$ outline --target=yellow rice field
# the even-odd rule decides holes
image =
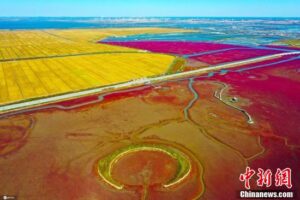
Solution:
[[[138,50],[130,48],[100,44],[96,44],[96,42],[110,36],[120,36],[136,34],[155,33],[178,32],[185,32],[188,30],[158,28],[128,28],[126,29],[83,29],[51,30],[9,31],[0,31],[0,60],[9,60],[26,58],[45,57],[50,56],[67,55],[86,54],[108,52],[137,52]]]
[[[2,105],[39,98],[67,93],[129,81],[135,79],[164,74],[170,66],[174,60],[174,56],[142,52],[137,49],[101,44],[95,42],[110,36],[120,36],[136,34],[180,32],[185,32],[189,30],[157,28],[127,28],[125,29],[78,29],[56,30],[17,30],[13,31],[7,30],[0,31],[0,105]]]
[[[118,53],[113,54],[105,54],[85,56],[81,56],[54,58],[37,59],[6,62],[0,62],[0,105],[29,99],[45,97],[97,87],[114,84],[144,77],[159,75],[165,73],[174,60],[173,56],[159,54],[143,53]]]
[[[178,33],[185,32],[192,32],[192,30],[179,29],[163,28],[125,28],[119,29],[121,28],[107,28],[105,29],[76,29],[52,30],[48,30],[47,32],[60,37],[74,41],[87,42],[95,42],[111,36],[125,36],[139,34],[146,34],[165,33],[170,33],[174,32]]]
[[[70,55],[86,53],[109,52],[121,52],[136,51],[138,50],[126,48],[101,44],[96,44],[84,42],[76,42],[66,39],[55,36],[43,31],[0,31],[0,60],[41,57],[53,56],[62,55]]]
[[[276,45],[286,45],[294,47],[300,47],[300,39],[289,39],[285,40],[281,40],[274,43]]]

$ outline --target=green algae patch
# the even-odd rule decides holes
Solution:
[[[191,163],[189,157],[179,150],[172,147],[160,144],[134,144],[121,148],[117,150],[103,158],[98,161],[98,173],[101,178],[107,183],[113,187],[119,190],[123,189],[124,185],[115,180],[112,176],[112,171],[113,167],[119,160],[119,159],[128,154],[143,151],[149,151],[160,152],[166,154],[174,159],[178,162],[178,166],[176,174],[171,180],[166,183],[162,183],[163,187],[167,188],[175,185],[179,183],[185,179],[189,175],[191,171]]]

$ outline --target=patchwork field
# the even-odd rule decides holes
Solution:
[[[131,29],[79,29],[57,30],[47,30],[13,31],[0,31],[0,61],[11,60],[15,60],[27,58],[31,58],[53,56],[60,56],[97,53],[110,52],[135,52],[139,50],[135,49],[104,44],[96,44],[97,41],[110,36],[124,36],[128,34],[135,34],[158,33],[187,31],[186,30],[154,28],[133,28]]]
[[[132,52],[137,50],[107,45],[100,45],[89,43],[80,42],[76,42],[66,39],[55,36],[48,33],[44,31],[2,31],[0,34],[0,58],[2,61],[11,60],[15,60],[27,58],[32,58],[54,56],[63,56],[78,54],[112,52],[126,52],[130,51]]]
[[[90,41],[96,41],[109,36],[120,36],[137,34],[175,32],[186,31],[186,30],[155,28],[134,28],[130,29],[89,29],[47,30],[13,31],[0,31],[0,105],[37,98],[39,98],[103,86],[119,83],[150,76],[165,74],[174,60],[174,56],[142,52],[138,49],[110,45],[108,44],[98,44]]]
[[[300,146],[299,131],[299,115],[300,89],[299,81],[300,53],[296,48],[282,46],[247,46],[223,44],[205,42],[155,41],[95,43],[108,36],[170,31],[178,31],[174,29],[112,29],[94,30],[79,30],[13,31],[2,32],[2,59],[0,65],[0,194],[7,194],[20,199],[40,200],[67,199],[152,200],[236,199],[238,191],[245,190],[245,183],[239,178],[249,166],[254,170],[262,169],[274,172],[278,169],[292,169],[292,178],[293,190],[287,185],[260,186],[254,177],[248,182],[252,190],[261,190],[297,191],[300,179],[299,166]],[[113,85],[127,81],[126,87]],[[103,90],[104,86],[112,86]]]
[[[299,111],[300,96],[296,91],[300,91],[299,80],[299,59],[285,62],[287,58],[244,66],[223,74],[218,72],[211,76],[196,76],[180,80],[163,82],[109,93],[98,93],[78,99],[59,102],[0,116],[0,157],[1,173],[0,193],[17,194],[19,199],[28,199],[39,200],[42,195],[44,200],[69,199],[79,200],[83,199],[138,200],[142,199],[153,200],[237,199],[237,191],[244,190],[244,183],[239,181],[239,176],[248,166],[255,170],[259,168],[271,170],[275,172],[277,168],[283,169],[289,166],[292,170],[293,191],[299,191],[300,178],[299,167]],[[285,185],[280,186],[262,187],[256,185],[256,176],[250,180],[251,190],[259,190],[268,189],[272,190],[289,191]],[[272,67],[264,67],[267,63]]]

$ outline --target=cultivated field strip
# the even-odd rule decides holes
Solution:
[[[168,28],[121,28],[123,29],[117,28],[106,28],[104,29],[74,29],[52,30],[47,30],[47,33],[52,34],[58,37],[64,38],[72,41],[89,42],[93,42],[93,43],[111,36],[124,36],[140,34],[147,34],[166,33],[170,33],[174,32],[178,33],[183,32],[195,32],[191,30]]]
[[[2,61],[25,58],[31,58],[53,56],[59,56],[63,55],[66,56],[76,54],[92,53],[115,52],[137,52],[138,50],[102,44],[96,44],[84,42],[76,42],[57,37],[41,31],[0,31],[0,62]]]
[[[136,34],[159,33],[182,32],[191,32],[188,30],[157,28],[128,28],[126,29],[78,29],[56,30],[28,30],[24,31],[20,30],[12,31],[0,31],[0,62],[3,61],[26,58],[35,58],[51,56],[63,56],[93,53],[102,53],[106,52],[110,53],[117,52],[138,52],[138,49],[102,44],[96,44],[96,42],[107,37],[114,36],[122,36]]]
[[[91,88],[98,87],[125,82],[136,79],[164,74],[172,63],[175,58],[172,56],[159,54],[145,53],[116,53],[114,54],[106,54],[81,56],[25,60],[6,62],[0,62],[0,104],[6,104],[29,99],[38,98],[78,91]]]

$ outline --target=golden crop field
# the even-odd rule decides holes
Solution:
[[[129,48],[96,43],[98,41],[110,36],[120,36],[136,34],[153,33],[180,32],[185,32],[188,30],[158,28],[128,28],[126,29],[78,29],[56,30],[47,30],[13,31],[0,31],[0,60],[9,60],[41,57],[84,54],[93,54],[107,52],[136,52],[139,50]]]
[[[162,28],[121,28],[123,29],[117,28],[107,28],[103,29],[75,29],[53,30],[48,30],[47,32],[60,37],[72,40],[72,41],[89,42],[96,42],[111,36],[124,36],[140,34],[145,34],[166,33],[170,33],[177,32],[175,33],[190,32],[194,32],[191,30],[180,29]]]
[[[165,73],[174,60],[173,56],[159,54],[143,53],[116,53],[114,54],[107,54],[65,57],[24,60],[7,62],[0,62],[0,105],[34,98],[38,98],[71,92],[97,87],[114,84],[144,77],[159,75]]]
[[[66,39],[55,36],[43,31],[0,31],[0,60],[8,60],[26,58],[44,57],[51,56],[66,55],[70,55],[88,53],[116,52],[133,52],[138,50],[121,47],[113,46],[102,44],[96,44],[84,42],[76,42]]]
[[[277,42],[273,43],[276,45],[286,45],[294,47],[300,47],[300,39],[288,39],[286,40],[281,40]]]
[[[95,43],[105,37],[114,36],[120,36],[136,34],[178,32],[186,32],[187,30],[156,28],[127,28],[125,29],[78,29],[56,30],[20,30],[12,31],[6,30],[0,31],[0,105],[3,105],[31,99],[40,98],[67,93],[124,82],[140,78],[164,74],[173,62],[174,56],[142,52],[137,49]]]

